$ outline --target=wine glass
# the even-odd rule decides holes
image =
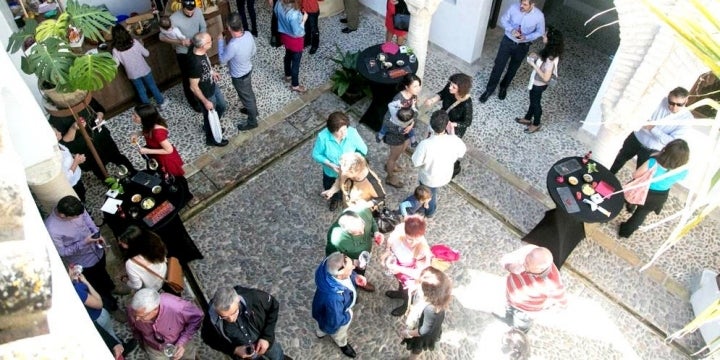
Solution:
[[[150,170],[155,171],[156,171],[159,165],[157,161],[153,158],[152,158],[148,160],[147,165]]]
[[[117,169],[117,176],[122,179],[123,178],[124,178],[128,175],[129,171],[127,167],[124,165],[119,165]]]
[[[385,269],[384,274],[391,277],[394,276],[395,272],[390,269],[389,268],[389,267],[397,262],[397,258],[393,255],[391,254],[385,261],[384,266],[385,264]]]
[[[168,343],[166,343],[163,348],[163,351],[164,355],[168,357],[169,359],[174,357],[176,352],[177,352],[177,348],[174,344]]]

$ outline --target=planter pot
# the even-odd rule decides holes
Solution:
[[[41,91],[58,109],[62,109],[69,108],[83,101],[87,96],[88,92],[84,90],[79,90],[69,93],[63,93],[59,92],[55,89],[43,89],[40,87]]]
[[[352,105],[362,99],[365,95],[360,89],[349,88],[341,97],[341,99],[347,103],[348,105]]]

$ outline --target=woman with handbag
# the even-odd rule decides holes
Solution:
[[[531,134],[541,130],[541,124],[540,119],[542,115],[542,110],[541,101],[543,92],[547,89],[550,82],[553,76],[557,77],[557,69],[559,58],[562,54],[564,49],[564,42],[562,33],[556,29],[549,27],[543,37],[544,47],[539,54],[531,53],[527,58],[527,62],[533,69],[528,86],[530,104],[524,118],[514,118],[517,123],[528,126],[523,132]]]
[[[633,215],[626,221],[621,223],[619,230],[619,236],[627,238],[631,236],[642,224],[647,216],[651,212],[660,213],[668,197],[670,188],[676,183],[685,178],[687,174],[687,170],[683,170],[675,174],[665,175],[670,171],[678,168],[686,164],[689,160],[689,148],[687,142],[681,139],[675,139],[667,144],[661,151],[652,155],[650,159],[638,168],[633,175],[633,178],[638,178],[649,171],[654,172],[651,177],[646,197],[643,203],[636,205],[628,203],[626,207]]]
[[[441,109],[446,111],[450,120],[448,124],[448,129],[452,129],[452,131],[448,131],[449,135],[453,133],[462,139],[468,127],[472,125],[473,112],[472,101],[470,98],[469,93],[472,86],[472,77],[462,73],[457,73],[450,76],[448,83],[443,89],[434,96],[425,101],[425,106],[430,107],[441,100]]]
[[[300,65],[304,44],[305,31],[304,27],[309,14],[301,12],[300,7],[301,7],[300,0],[278,0],[275,6],[274,11],[278,20],[278,31],[280,35],[280,40],[285,48],[285,54],[283,59],[285,80],[291,82],[291,90],[299,93],[303,93],[308,90],[299,84],[299,75]]]
[[[427,223],[423,217],[418,215],[411,215],[406,218],[404,222],[397,225],[387,239],[386,251],[381,259],[388,272],[398,279],[399,287],[397,291],[386,291],[385,295],[390,298],[403,300],[402,304],[391,311],[391,315],[400,316],[404,314],[408,306],[409,292],[412,293],[417,287],[416,281],[423,270],[431,265],[432,253],[425,237]]]
[[[339,176],[331,188],[321,193],[326,199],[330,199],[336,192],[341,191],[347,207],[369,208],[373,211],[377,209],[378,205],[384,201],[386,194],[377,175],[368,167],[367,160],[359,153],[354,152],[343,154],[340,158],[339,162],[340,168]]]
[[[400,16],[399,21],[403,17],[409,17],[409,12],[404,0],[387,0],[385,17],[386,37],[386,42],[392,42],[394,37],[397,45],[402,45],[405,43],[407,35],[407,28],[404,28],[404,20],[397,23],[395,22],[396,15]]]
[[[131,225],[119,238],[119,242],[122,247],[126,249],[126,258],[125,267],[128,278],[126,282],[129,288],[136,290],[147,288],[159,291],[163,286],[167,271],[167,251],[165,245],[157,234],[149,231],[144,231],[137,226]]]
[[[412,304],[409,309],[405,329],[401,330],[402,342],[412,354],[407,359],[417,359],[424,350],[434,350],[436,343],[440,340],[442,333],[442,325],[447,310],[452,299],[452,282],[446,274],[432,267],[428,267],[421,272],[418,281],[418,288],[413,297]]]

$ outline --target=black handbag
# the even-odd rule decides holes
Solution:
[[[395,13],[393,16],[393,27],[397,30],[408,31],[409,27],[410,19],[410,13],[404,0],[398,0],[398,2],[395,6]]]
[[[378,231],[384,234],[391,232],[395,229],[395,227],[403,221],[402,215],[396,210],[391,210],[386,207],[384,203],[372,214],[375,218],[378,225]]]
[[[452,175],[452,179],[453,179],[458,175],[460,174],[461,170],[461,165],[460,160],[457,160],[454,164],[453,174]]]

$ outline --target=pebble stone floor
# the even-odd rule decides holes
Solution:
[[[266,2],[257,2],[260,34],[252,81],[258,98],[261,128],[243,136],[244,143],[190,176],[191,189],[201,199],[242,178],[239,186],[185,222],[206,258],[190,264],[205,296],[210,297],[219,286],[240,284],[261,288],[274,294],[282,304],[276,338],[294,359],[338,359],[345,358],[328,339],[315,339],[310,309],[314,288],[313,273],[324,252],[325,232],[337,213],[329,213],[321,197],[320,169],[310,158],[313,137],[331,111],[346,110],[356,122],[369,103],[366,99],[350,107],[327,91],[310,102],[290,91],[282,80],[282,50],[268,46],[269,11]],[[444,326],[444,337],[437,350],[424,356],[429,359],[500,359],[499,338],[506,327],[489,314],[503,306],[503,272],[497,262],[502,254],[520,246],[518,239],[539,221],[548,207],[512,184],[486,164],[495,163],[542,195],[545,172],[557,158],[584,153],[588,147],[574,138],[598,88],[611,59],[577,29],[577,21],[552,22],[558,18],[575,19],[569,9],[560,9],[548,15],[548,22],[558,24],[567,35],[566,54],[561,65],[562,82],[544,98],[544,130],[530,136],[511,119],[524,113],[528,97],[522,86],[530,71],[522,66],[504,102],[494,96],[484,105],[476,101],[489,75],[500,34],[498,30],[489,31],[479,72],[474,75],[474,121],[464,140],[470,148],[460,176],[440,193],[440,212],[430,223],[427,237],[430,243],[445,243],[461,251],[464,258],[448,271],[455,282],[454,300]],[[703,345],[696,334],[681,340],[679,347],[667,345],[650,324],[666,334],[678,329],[693,317],[687,301],[676,297],[590,238],[579,245],[561,272],[571,298],[569,309],[542,315],[529,335],[532,359],[680,359]],[[405,355],[396,331],[401,322],[387,314],[396,304],[381,293],[396,285],[378,269],[371,267],[368,277],[378,286],[378,293],[360,293],[349,338],[361,359],[395,359]],[[335,54],[334,43],[347,50],[363,49],[384,39],[383,19],[365,8],[358,31],[346,36],[340,32],[339,16],[320,19],[321,49],[316,55],[303,54],[300,82],[312,90],[326,83],[335,65],[328,59]],[[702,268],[717,268],[717,246],[711,240],[718,225],[710,220],[659,261],[658,267],[692,291]],[[180,86],[165,91],[173,102],[163,114],[168,120],[171,138],[188,164],[201,160],[209,149],[204,144],[200,117],[185,105]],[[421,99],[442,88],[448,77],[459,70],[443,51],[429,51]],[[669,230],[659,229],[618,241],[647,261]],[[109,126],[122,150],[142,167],[141,161],[125,139],[135,129],[128,110],[112,119]],[[235,125],[243,120],[228,76],[220,82],[231,108],[222,121],[229,140],[238,135]],[[373,134],[362,125],[357,127],[370,147],[370,164],[383,164],[388,150],[373,141]],[[263,120],[295,103],[305,104],[299,111],[288,114],[282,121],[264,126]],[[413,188],[409,185],[402,190],[387,188],[391,205],[404,198]],[[86,178],[90,199],[100,199],[103,190],[94,179]],[[627,213],[600,228],[613,237],[619,224]],[[202,345],[200,359],[219,359],[223,356]],[[407,185],[417,183],[413,170],[405,173]],[[120,335],[129,336],[123,324],[115,324]],[[665,213],[682,205],[674,198]],[[281,154],[265,166],[272,154]],[[138,351],[131,358],[145,358]],[[707,249],[700,253],[694,250],[701,246]],[[374,167],[383,176],[380,165]]]

